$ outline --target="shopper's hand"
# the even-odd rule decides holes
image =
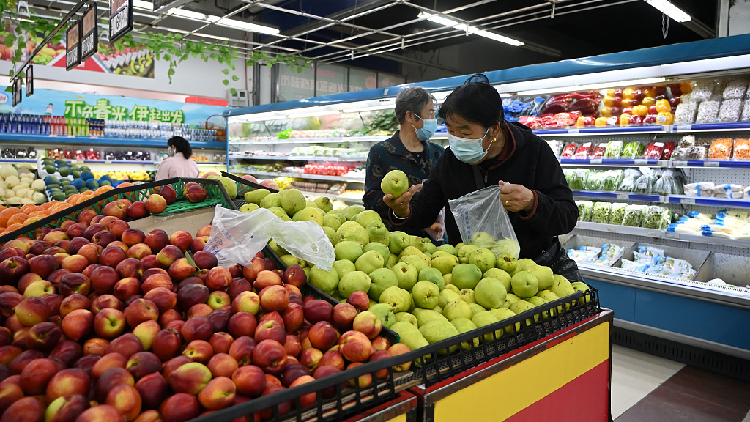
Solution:
[[[501,180],[498,184],[502,187],[501,190],[500,199],[505,209],[511,212],[530,211],[533,209],[535,202],[535,197],[532,191],[521,185],[507,183]]]
[[[442,231],[442,226],[439,222],[435,222],[428,228],[433,231],[438,232]]]
[[[417,185],[411,187],[403,194],[397,198],[393,198],[393,194],[388,194],[383,197],[383,201],[392,209],[397,216],[404,218],[408,217],[410,213],[409,203],[414,194],[417,192]]]
[[[416,191],[417,192],[421,191],[423,187],[423,184],[417,184],[419,185],[415,185]]]

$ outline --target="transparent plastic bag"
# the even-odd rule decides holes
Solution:
[[[639,170],[635,169],[625,169],[622,180],[618,188],[619,191],[627,192],[631,192],[634,188],[635,184],[638,179],[642,174]]]
[[[686,125],[695,123],[698,107],[698,103],[693,101],[684,101],[676,106],[674,125]]]
[[[501,186],[495,185],[468,194],[453,200],[449,200],[449,205],[457,224],[461,236],[464,243],[490,249],[496,256],[507,254],[517,259],[520,252],[520,247],[507,213],[500,200]]]
[[[621,157],[624,159],[631,159],[640,158],[644,151],[644,145],[640,142],[635,141],[629,142],[623,148]]]
[[[578,221],[587,222],[591,221],[592,212],[593,206],[593,201],[576,201],[578,208],[579,212],[579,216]]]
[[[654,185],[658,179],[658,176],[652,171],[648,171],[650,172],[645,173],[640,177],[636,181],[632,192],[637,193],[649,194],[653,193]]]
[[[593,190],[597,191],[602,189],[604,178],[604,172],[598,171],[593,171],[589,173],[589,174],[586,180],[586,190]]]
[[[609,141],[607,145],[605,153],[604,158],[609,159],[619,159],[622,153],[623,145],[623,141]]]
[[[611,207],[611,203],[607,202],[598,202],[594,204],[592,212],[592,222],[597,223],[605,223],[605,224],[609,222],[609,218]]]
[[[571,190],[584,190],[586,186],[586,181],[589,174],[589,170],[581,169],[573,169],[568,171],[566,174],[566,178],[568,185]]]
[[[726,87],[723,91],[723,99],[741,99],[744,97],[748,87],[748,82],[749,82],[747,78],[737,78],[729,81]]]
[[[669,210],[658,206],[648,206],[645,211],[643,218],[642,227],[652,229],[665,230],[671,222],[671,214]]]
[[[705,101],[709,99],[714,93],[716,88],[716,84],[714,80],[710,79],[704,79],[702,80],[697,80],[692,83],[692,87],[691,96],[694,101]]]
[[[641,205],[628,205],[625,210],[625,212],[622,223],[621,225],[625,226],[640,227],[642,222],[644,208],[647,206]]]
[[[653,189],[653,193],[661,195],[666,195],[679,194],[680,190],[674,174],[672,170],[665,170],[661,176],[655,183]]]
[[[603,173],[603,180],[601,186],[601,190],[611,192],[615,191],[619,186],[623,178],[623,170],[610,170]]]
[[[698,111],[696,119],[696,124],[701,124],[714,123],[718,121],[718,115],[720,110],[721,102],[721,96],[713,96],[707,100],[702,102],[698,107]]]
[[[743,105],[742,103],[742,99],[725,99],[722,103],[720,109],[718,117],[718,121],[724,123],[731,122],[735,122],[739,121]]]
[[[625,215],[628,204],[624,203],[613,203],[609,215],[609,224],[618,225],[622,225]]]
[[[308,221],[292,222],[284,222],[268,210],[263,208],[248,213],[230,210],[217,205],[212,223],[212,228],[209,240],[204,249],[216,255],[220,265],[228,267],[238,264],[245,265],[272,239],[291,254],[296,257],[312,263],[324,270],[330,270],[335,260],[334,248],[320,226],[313,222]]]

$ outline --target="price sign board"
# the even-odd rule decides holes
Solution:
[[[112,44],[113,43],[133,29],[133,0],[110,0],[109,40]]]
[[[22,99],[22,81],[20,77],[14,80],[13,85],[13,89],[12,106],[14,107],[21,103]]]
[[[28,97],[34,94],[33,68],[34,67],[30,64],[27,68],[26,73],[26,97]]]
[[[80,46],[81,30],[81,26],[79,21],[72,21],[66,32],[66,69],[71,70],[80,64],[81,60],[81,50]]]
[[[81,60],[82,62],[86,60],[97,52],[98,46],[97,14],[97,7],[96,3],[90,3],[87,11],[83,15],[81,22],[82,30],[81,29],[82,39],[80,44],[81,54]]]

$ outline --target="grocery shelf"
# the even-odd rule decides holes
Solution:
[[[54,136],[23,134],[18,134],[0,133],[0,142],[9,142],[64,145],[78,146],[81,145],[123,147],[158,147],[162,148],[166,147],[167,139],[139,138],[92,137],[82,136]],[[226,143],[222,142],[190,141],[191,148],[226,149]]]
[[[252,170],[246,170],[239,173],[262,176],[277,177],[285,177],[298,178],[312,180],[337,181],[356,183],[364,183],[365,179],[363,178],[340,176],[332,176],[308,174],[299,173],[279,172],[256,171]]]
[[[665,197],[657,195],[637,194],[636,193],[620,192],[587,191],[573,190],[573,196],[578,197],[585,197],[597,199],[606,199],[625,200],[645,202],[665,202]]]
[[[280,139],[258,140],[246,140],[240,141],[230,140],[230,144],[241,145],[278,145],[299,144],[322,143],[336,143],[359,142],[377,142],[382,141],[388,138],[387,136],[362,136],[358,137],[338,137],[316,138],[300,138]]]
[[[368,157],[344,157],[322,156],[309,156],[295,155],[283,156],[261,155],[235,155],[229,155],[229,159],[265,160],[270,161],[321,161],[344,162],[351,162],[366,161]]]
[[[714,131],[723,131],[750,130],[750,122],[735,122],[729,123],[694,124],[690,125],[670,125],[660,126],[656,125],[644,126],[610,127],[595,127],[550,129],[534,130],[533,133],[540,136],[570,136],[593,135],[621,135],[651,133],[684,133]]]
[[[638,227],[625,226],[613,224],[598,223],[578,221],[576,225],[577,229],[597,231],[602,232],[615,233],[640,236],[654,238],[663,238],[666,234],[664,230]]]
[[[333,195],[325,193],[310,192],[308,191],[300,190],[303,195],[309,197],[317,198],[318,197],[327,197],[333,200],[341,200],[345,202],[362,203],[362,197],[356,197],[337,195]]]
[[[38,161],[35,159],[13,159],[7,158],[5,159],[0,159],[0,163],[35,163]]]
[[[717,207],[744,208],[750,208],[750,200],[737,200],[714,198],[700,197],[696,197],[681,195],[672,195],[668,197],[668,203],[672,204],[695,205],[699,205]]]
[[[604,200],[608,199],[613,200],[623,200],[669,204],[698,205],[716,207],[741,208],[750,208],[750,200],[737,200],[679,195],[673,195],[667,196],[640,194],[621,192],[614,192],[592,191],[573,190],[573,196],[578,197]]]
[[[627,167],[638,166],[663,167],[669,167],[669,160],[641,159],[570,159],[564,158],[559,160],[562,166],[607,166],[614,167],[623,166]]]

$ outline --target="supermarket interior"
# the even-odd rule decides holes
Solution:
[[[47,422],[456,421],[469,416],[475,421],[750,422],[750,0],[328,0],[0,0],[0,111],[0,422]]]

